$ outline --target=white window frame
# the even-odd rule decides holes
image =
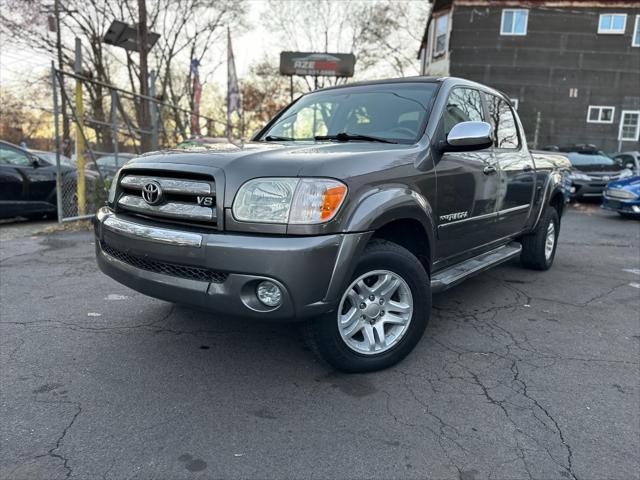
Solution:
[[[620,35],[625,33],[626,29],[627,17],[627,13],[604,13],[599,15],[598,20],[598,29],[597,34],[603,34]],[[623,24],[622,29],[604,29],[606,30],[601,29],[601,24],[603,16],[622,16],[624,20]]]
[[[587,115],[587,123],[610,124],[614,123],[615,111],[615,106],[589,105]],[[602,110],[607,109],[611,110],[611,120],[601,120],[602,116]],[[598,120],[591,120],[591,113],[592,109],[599,109]]]
[[[623,141],[638,141],[640,134],[640,110],[623,110],[620,117],[619,130],[618,140]],[[635,134],[633,138],[628,137],[623,139],[622,134],[625,114],[634,114],[638,116],[638,120],[636,126]]]
[[[528,19],[529,9],[503,9],[502,12],[500,26],[500,36],[526,36],[528,29]],[[524,24],[524,33],[518,33],[514,31],[515,25],[516,13],[520,12],[525,12],[526,16]],[[506,12],[511,12],[514,14],[511,26],[512,31],[508,32],[504,30],[504,18]]]
[[[636,15],[635,18],[635,23],[634,28],[632,34],[632,44],[631,42],[632,47],[640,47],[640,37],[636,43],[636,38],[639,37],[640,29],[640,15]]]
[[[430,55],[432,59],[437,59],[447,54],[449,42],[450,25],[451,19],[450,11],[447,11],[433,17],[433,28],[432,45]],[[437,50],[438,30],[438,20],[444,18],[445,16],[447,20],[446,23],[445,41],[443,50]]]

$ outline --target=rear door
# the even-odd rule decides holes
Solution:
[[[498,223],[497,238],[513,235],[522,231],[526,224],[531,207],[534,190],[535,171],[532,157],[527,148],[516,117],[509,103],[504,99],[498,96],[486,93],[488,111],[494,134],[494,155],[500,169],[499,191],[497,201]]]
[[[438,238],[437,256],[440,261],[473,254],[472,250],[482,246],[494,239],[495,235],[496,209],[496,201],[499,185],[499,172],[492,151],[490,148],[482,150],[444,153],[436,165]],[[455,87],[449,94],[437,136],[442,142],[455,124],[467,121],[487,121],[481,93],[476,89],[464,87]]]
[[[27,184],[23,174],[19,171],[19,166],[23,159],[27,160],[28,156],[19,150],[3,143],[0,143],[0,199],[3,203],[27,201],[28,197]]]

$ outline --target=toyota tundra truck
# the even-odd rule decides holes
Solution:
[[[518,115],[505,94],[483,85],[458,78],[418,77],[353,84],[324,89],[301,96],[273,118],[250,142],[149,153],[133,159],[118,172],[105,205],[96,213],[95,228],[97,263],[104,273],[134,290],[163,300],[202,308],[229,318],[304,322],[304,333],[314,352],[336,369],[347,372],[365,372],[387,368],[404,358],[419,342],[430,316],[432,295],[518,255],[524,268],[547,271],[554,261],[564,202],[562,174],[555,162],[531,157]]]

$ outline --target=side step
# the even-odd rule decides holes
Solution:
[[[461,282],[474,275],[489,269],[514,257],[520,254],[522,247],[519,243],[513,242],[477,256],[469,259],[461,263],[448,268],[434,275],[431,281],[431,287],[432,293],[439,293]]]

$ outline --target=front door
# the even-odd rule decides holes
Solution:
[[[499,185],[499,170],[491,149],[444,153],[436,166],[438,239],[436,255],[439,261],[447,262],[461,255],[471,255],[473,251],[489,242],[495,237],[496,201]],[[439,139],[444,140],[455,124],[467,121],[486,121],[482,98],[479,90],[457,87],[450,92],[439,130]]]
[[[524,137],[520,134],[521,129],[511,108],[505,99],[491,94],[486,94],[488,110],[494,133],[494,154],[500,169],[500,188],[497,201],[498,225],[496,238],[510,236],[521,232],[527,221],[531,207],[534,189],[535,173],[532,158],[525,144]]]

